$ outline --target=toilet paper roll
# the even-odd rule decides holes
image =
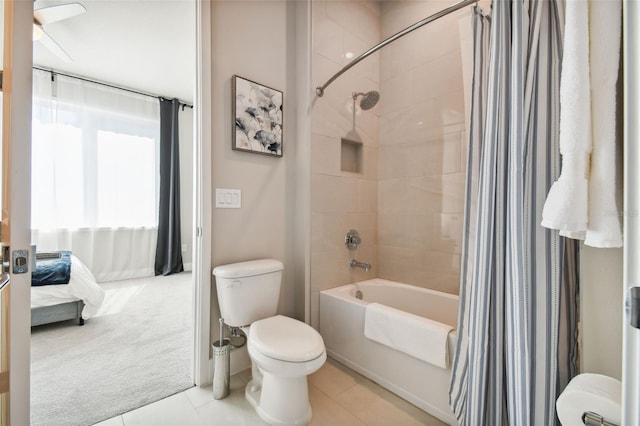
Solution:
[[[614,424],[621,425],[621,382],[610,377],[598,374],[581,374],[573,378],[558,398],[556,404],[558,418],[563,426],[583,426],[582,417],[585,412],[593,412],[601,416],[607,421]]]

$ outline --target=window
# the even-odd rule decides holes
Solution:
[[[159,135],[159,100],[59,75],[52,79],[49,73],[35,70],[34,75],[33,139],[32,160],[32,228],[42,230],[91,228],[146,227],[157,227]]]
[[[156,178],[156,166],[157,144],[154,139],[147,137],[141,137],[106,131],[99,131],[97,141],[98,146],[97,153],[99,160],[97,164],[97,224],[101,227],[134,227],[145,226],[149,227],[157,225]],[[141,159],[150,159],[142,162]]]

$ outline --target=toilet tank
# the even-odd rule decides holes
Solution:
[[[218,300],[222,318],[227,325],[238,327],[248,325],[255,321],[276,315],[279,299],[283,266],[280,261],[272,259],[257,260],[218,266],[212,271],[215,277]]]

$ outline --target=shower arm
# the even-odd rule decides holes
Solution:
[[[463,0],[419,21],[412,25],[386,39],[375,46],[371,48],[354,59],[340,70],[323,85],[319,86],[315,89],[316,95],[321,98],[324,94],[324,90],[334,81],[345,72],[361,61],[382,48],[409,33],[416,29],[436,20],[455,11],[464,7],[478,2],[480,0]]]

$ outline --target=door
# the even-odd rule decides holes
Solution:
[[[637,165],[640,160],[640,149],[637,143],[640,132],[640,127],[637,118],[640,113],[640,83],[637,76],[640,71],[640,46],[639,41],[640,34],[638,24],[640,17],[640,6],[636,1],[624,2],[623,9],[624,98],[624,229],[624,273],[626,305],[623,327],[623,370],[622,374],[623,390],[623,406],[622,425],[640,425],[640,369],[637,364],[640,354],[640,286],[640,264],[638,260],[640,253],[640,172]]]
[[[32,40],[33,2],[20,0],[4,0],[2,88],[2,208],[0,231],[4,264],[9,265],[10,281],[8,292],[8,326],[2,349],[8,356],[8,388],[2,399],[8,401],[8,409],[3,408],[2,417],[12,425],[29,425],[30,351],[30,234],[31,118]]]

